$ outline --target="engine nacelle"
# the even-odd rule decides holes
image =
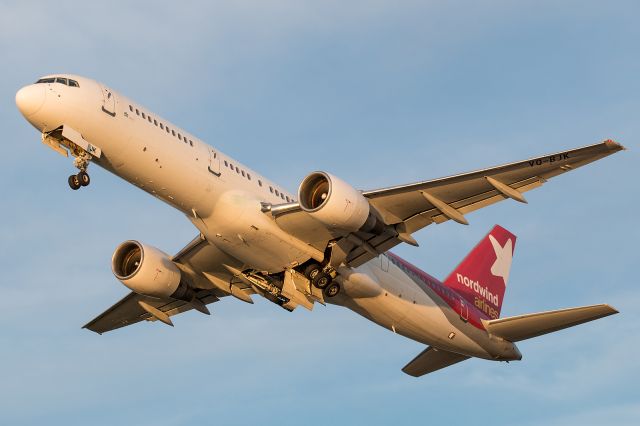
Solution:
[[[301,208],[317,220],[330,227],[353,232],[375,225],[375,219],[372,223],[369,201],[360,192],[339,178],[324,172],[319,171],[309,174],[301,183],[298,192],[298,198]]]
[[[181,273],[177,266],[172,262],[167,254],[154,247],[131,240],[123,243],[116,249],[112,257],[112,270],[117,279],[127,287],[138,294],[160,298],[166,298],[174,296],[181,283]]]

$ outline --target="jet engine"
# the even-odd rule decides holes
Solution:
[[[298,192],[298,198],[301,208],[317,220],[330,227],[350,232],[361,231],[378,233],[384,229],[384,225],[372,212],[368,200],[357,190],[342,180],[330,174],[319,171],[310,174],[301,182]]]
[[[127,287],[138,294],[160,298],[174,297],[181,286],[181,273],[177,266],[172,262],[167,254],[154,247],[131,240],[123,243],[117,247],[112,257],[112,270],[117,279]]]

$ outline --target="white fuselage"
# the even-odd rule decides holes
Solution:
[[[283,231],[269,215],[262,212],[262,203],[280,204],[295,200],[293,195],[239,162],[124,96],[92,80],[76,76],[65,76],[77,80],[79,87],[71,87],[58,83],[43,83],[26,86],[17,97],[18,105],[29,122],[44,133],[65,125],[77,130],[83,138],[101,149],[102,155],[92,161],[183,212],[209,242],[255,270],[276,273],[300,264],[311,258],[322,259],[323,253]],[[357,268],[341,268],[343,291],[331,302],[346,306],[382,326],[420,342],[467,355],[491,359],[508,350],[503,342],[492,339],[482,330],[461,319],[436,293],[420,286],[386,256],[381,256]]]

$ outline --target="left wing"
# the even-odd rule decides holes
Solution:
[[[355,267],[360,265],[402,242],[416,244],[411,234],[433,223],[439,224],[451,219],[464,224],[468,223],[464,215],[508,198],[526,203],[522,193],[541,186],[549,179],[607,156],[624,149],[620,144],[608,139],[602,143],[475,171],[432,180],[363,192],[372,207],[389,227],[385,232],[375,235],[357,232],[355,240],[352,235],[336,235],[334,230],[329,230],[302,210],[297,203],[273,207],[272,213],[280,227],[322,251],[330,241],[336,241],[346,253],[346,263]],[[351,238],[348,243],[344,241],[345,237]]]

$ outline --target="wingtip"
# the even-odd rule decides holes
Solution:
[[[405,367],[401,369],[402,372],[412,377],[413,377],[417,378],[421,376],[420,375],[413,372],[412,372]]]
[[[98,331],[88,328],[88,324],[86,325],[81,327],[81,329],[85,329],[89,331],[93,332],[99,335],[102,335],[103,333],[99,331]]]
[[[611,139],[608,139],[603,142],[608,149],[614,151],[626,150],[627,148],[622,145],[619,143]]]
[[[617,309],[610,305],[605,303],[601,303],[603,304],[593,305],[588,307],[595,308],[600,308],[602,313],[602,317],[613,315],[620,313]]]
[[[609,315],[619,314],[621,312],[617,310],[617,309],[612,306],[608,304],[604,304],[605,307],[609,309]]]

